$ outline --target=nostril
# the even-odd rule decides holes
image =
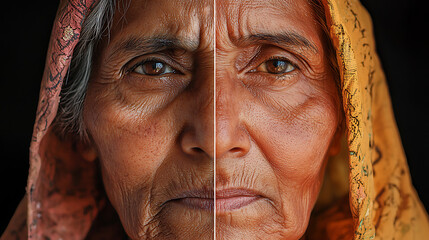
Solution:
[[[230,150],[231,153],[236,153],[244,151],[242,150],[244,149],[237,147],[235,147],[231,149]]]
[[[200,153],[204,152],[201,148],[197,147],[192,147],[191,150],[195,153]]]
[[[239,147],[235,147],[233,148],[232,148],[228,151],[230,156],[233,157],[241,157],[245,155],[246,155],[247,152],[246,149]]]

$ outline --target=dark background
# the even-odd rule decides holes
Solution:
[[[42,4],[38,1],[29,1],[25,4],[21,1],[7,1],[7,6],[2,2],[1,29],[0,114],[0,145],[1,149],[0,166],[0,205],[1,209],[0,220],[0,234],[4,231],[19,202],[24,195],[28,170],[29,147],[38,99],[39,89],[43,71],[50,33],[58,4]],[[428,176],[429,164],[429,134],[427,117],[429,88],[428,78],[429,62],[427,58],[429,54],[429,43],[426,31],[429,22],[424,16],[425,9],[417,0],[405,1],[362,0],[373,18],[377,47],[387,77],[396,118],[407,157],[414,185],[427,209],[429,209],[429,180]]]

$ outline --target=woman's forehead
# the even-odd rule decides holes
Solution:
[[[266,35],[270,36],[290,34],[299,35],[311,42],[315,42],[317,46],[318,38],[318,26],[313,17],[312,10],[307,0],[248,0],[244,1],[224,0],[216,0],[216,26],[217,44],[222,46],[222,41],[236,44],[244,39],[248,39],[252,36],[257,36]],[[229,39],[224,39],[226,37]]]
[[[192,51],[201,48],[205,48],[213,44],[213,23],[214,13],[212,0],[184,0],[180,1],[162,0],[120,0],[114,15],[112,27],[110,33],[110,43],[116,43],[130,37],[144,39],[167,39],[185,43],[185,47]]]

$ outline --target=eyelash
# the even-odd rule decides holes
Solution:
[[[126,73],[131,73],[135,71],[137,67],[138,67],[148,62],[159,62],[164,64],[170,67],[174,72],[172,73],[178,74],[182,74],[180,71],[173,67],[168,63],[165,61],[155,57],[150,57],[145,59],[144,59],[135,64],[131,67],[126,70]],[[291,65],[295,69],[291,71],[292,72],[296,70],[300,70],[300,67],[296,64],[289,60],[288,58],[280,56],[270,56],[270,57],[261,62],[257,67],[249,71],[250,72],[257,72],[256,69],[261,65],[271,60],[277,60],[284,61]],[[290,72],[286,72],[288,73],[279,74],[279,75],[283,75],[291,73]],[[150,75],[148,74],[148,76],[152,76]]]
[[[284,73],[278,74],[280,76],[290,74],[290,73],[295,71],[296,70],[300,70],[299,66],[287,58],[282,56],[270,56],[269,58],[265,59],[262,61],[257,61],[260,62],[257,66],[249,71],[250,73],[254,73],[258,72],[257,69],[263,64],[269,61],[273,60],[277,60],[286,62],[291,65],[294,69],[292,71]]]
[[[128,68],[126,71],[126,73],[133,73],[137,67],[138,67],[148,62],[159,62],[164,64],[168,66],[174,70],[174,73],[179,74],[183,74],[183,73],[172,66],[168,62],[155,57],[150,57],[146,58],[133,65],[133,66]],[[150,76],[152,75],[147,75]]]
[[[270,57],[263,62],[266,62],[272,60],[279,60],[287,62],[293,66],[294,68],[299,69],[299,67],[290,60],[288,58],[284,57],[274,56],[272,56]]]

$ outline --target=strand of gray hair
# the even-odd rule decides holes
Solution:
[[[54,127],[55,131],[60,137],[64,137],[68,135],[73,135],[83,140],[87,140],[87,135],[82,116],[83,109],[88,83],[91,76],[92,64],[95,47],[105,33],[109,34],[115,7],[115,0],[100,0],[84,20],[79,40],[75,48],[68,73],[64,81],[62,90],[60,96],[60,101],[57,115],[54,121]]]

